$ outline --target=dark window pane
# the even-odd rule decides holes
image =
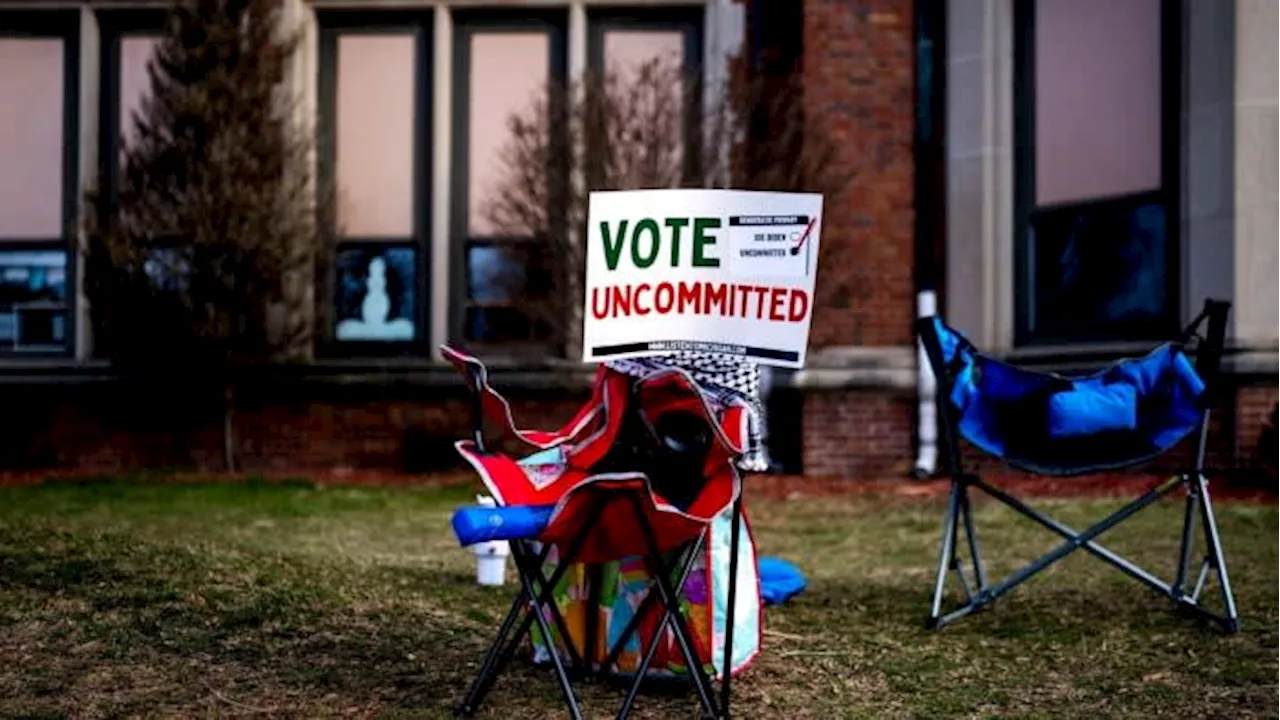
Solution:
[[[336,322],[335,338],[340,341],[403,342],[415,339],[416,250],[411,247],[364,246],[352,244],[340,248],[337,254],[334,306]]]
[[[550,340],[552,333],[552,325],[546,320],[540,318],[532,322],[532,338],[534,341],[543,342]]]
[[[66,275],[67,253],[59,251],[14,251],[0,252],[0,348],[17,350],[65,346],[67,342],[67,296]]]
[[[534,242],[528,244],[526,248],[526,267],[525,292],[527,297],[537,300],[548,298],[555,289],[558,282],[556,278],[558,272],[563,269],[557,266],[557,258],[554,247],[546,242]]]
[[[531,339],[530,319],[515,307],[473,307],[467,309],[465,332],[468,340],[485,343],[500,343],[525,342]]]
[[[50,307],[15,307],[15,333],[17,337],[16,345],[19,349],[40,346],[63,346],[66,342],[66,309]]]
[[[49,303],[64,303],[66,299],[66,252],[59,251],[18,251],[0,252],[0,305],[9,306],[16,304]]]
[[[469,247],[467,253],[468,294],[471,299],[479,303],[499,303],[512,302],[522,295],[525,289],[527,260],[526,253],[512,245],[475,244]]]
[[[1138,339],[1166,334],[1168,275],[1166,252],[1167,219],[1164,207],[1156,202],[1117,201],[1078,206],[1032,215],[1029,242],[1034,284],[1033,333],[1047,339]]]

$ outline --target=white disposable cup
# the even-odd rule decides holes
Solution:
[[[505,570],[506,558],[510,551],[509,543],[502,541],[492,541],[476,544],[475,549],[477,564],[477,582],[481,585],[497,586],[505,584]],[[485,507],[495,507],[496,503],[492,497],[484,495],[477,495],[478,504]]]
[[[499,586],[505,584],[505,576],[506,554],[477,554],[477,581],[480,585],[493,586]]]

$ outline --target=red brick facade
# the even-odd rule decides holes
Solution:
[[[1274,472],[1277,463],[1274,426],[1267,427],[1272,423],[1280,394],[1275,384],[1243,387],[1237,396],[1237,404],[1235,409],[1234,458],[1250,467],[1269,467]],[[1269,447],[1264,440],[1260,445],[1264,432],[1271,432],[1272,443]]]
[[[913,2],[909,0],[872,0],[857,3],[805,0],[803,10],[803,77],[806,108],[821,119],[823,127],[808,127],[805,131],[828,133],[838,150],[830,161],[844,167],[853,179],[840,195],[826,198],[823,230],[824,264],[819,274],[821,306],[816,307],[811,334],[811,346],[902,346],[911,344],[914,313],[914,61]],[[905,476],[914,460],[914,398],[888,388],[860,390],[815,390],[807,394],[802,405],[802,467],[806,475],[870,477]]]
[[[244,390],[234,418],[238,458],[246,471],[362,469],[399,473],[422,473],[455,468],[462,464],[452,443],[470,435],[471,408],[457,386],[407,387],[372,384],[341,388],[325,382],[286,383]],[[0,422],[0,470],[35,467],[109,471],[150,468],[220,469],[223,463],[220,412],[215,403],[198,403],[183,391],[147,391],[132,385],[108,382],[92,385],[16,389],[7,392],[7,414]],[[517,421],[534,428],[553,427],[568,420],[586,398],[582,392],[515,391],[510,395]]]
[[[285,388],[262,389],[246,394],[236,415],[237,450],[244,471],[328,471],[344,468],[415,474],[460,467],[452,443],[469,434],[469,406],[456,388],[369,386],[338,389],[327,383],[304,383]],[[176,410],[172,398],[161,398],[115,383],[89,386],[25,388],[6,391],[7,412],[0,426],[0,470],[35,467],[111,471],[146,468],[221,468],[221,438],[216,407]],[[882,390],[810,391],[796,413],[772,417],[773,423],[800,423],[804,475],[855,480],[906,477],[914,457],[914,396]],[[1278,392],[1274,385],[1250,385],[1227,394],[1216,407],[1209,440],[1209,467],[1234,474],[1251,473],[1266,463],[1259,453],[1259,438],[1275,407]],[[513,389],[510,395],[518,421],[532,427],[553,427],[567,420],[586,398],[581,391],[556,392]],[[1140,471],[1175,471],[1189,466],[1197,439],[1190,436],[1181,446]],[[966,447],[966,459],[978,472],[998,469],[999,463]]]
[[[805,102],[828,127],[809,127],[806,132],[829,132],[840,152],[830,160],[850,170],[852,181],[840,196],[826,198],[822,245],[838,252],[825,252],[819,279],[827,304],[816,308],[810,342],[817,347],[833,345],[889,346],[910,344],[914,312],[913,261],[913,197],[914,69],[913,5],[912,0],[868,0],[854,3],[829,0],[805,0],[803,71]]]
[[[806,397],[803,407],[803,471],[808,475],[827,477],[905,477],[912,467],[914,460],[914,398],[900,393],[873,391],[838,391],[813,393]]]

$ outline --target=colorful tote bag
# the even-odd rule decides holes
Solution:
[[[577,563],[567,570],[554,592],[555,601],[564,619],[574,648],[596,667],[603,662],[642,604],[648,592],[658,592],[641,556],[633,556],[592,566]],[[730,508],[708,525],[708,539],[692,566],[681,592],[681,603],[694,638],[695,650],[708,675],[718,680],[723,674],[728,602],[731,533]],[[759,652],[762,627],[762,610],[755,544],[747,519],[740,517],[740,536],[731,671],[734,675],[747,667]],[[661,603],[651,602],[637,629],[623,646],[616,671],[630,675],[637,670],[662,617]],[[660,643],[648,672],[649,676],[679,676],[689,671],[670,627],[653,641]],[[533,628],[534,662],[550,662],[549,647],[541,633]],[[553,629],[553,645],[566,661],[569,657],[558,631]],[[594,647],[584,653],[588,637],[588,623],[595,623]],[[550,550],[548,566],[555,567],[555,549]],[[592,578],[598,583],[598,593],[592,593]]]

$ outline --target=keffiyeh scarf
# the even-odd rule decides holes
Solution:
[[[770,469],[770,462],[766,446],[767,436],[764,407],[760,399],[761,376],[759,365],[740,356],[716,353],[683,351],[660,357],[618,359],[606,362],[607,367],[633,377],[642,378],[659,371],[674,367],[686,371],[715,402],[723,407],[742,406],[748,410],[748,435],[745,449],[737,464],[739,469],[746,472],[765,472]]]

